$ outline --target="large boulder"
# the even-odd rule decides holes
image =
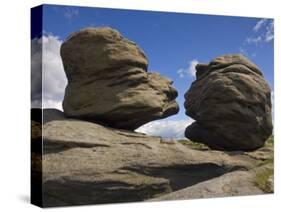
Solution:
[[[186,114],[196,120],[193,124],[187,127],[185,134],[190,140],[203,143],[212,148],[218,149],[235,150],[254,150],[263,146],[265,141],[272,133],[271,96],[271,91],[269,86],[262,73],[257,66],[241,55],[224,55],[213,60],[208,64],[198,64],[196,67],[196,79],[192,84],[190,88],[185,95],[185,102]]]
[[[164,118],[177,113],[179,109],[175,99],[177,96],[177,92],[172,86],[172,81],[155,73],[147,73],[148,62],[144,52],[133,42],[125,38],[117,31],[107,27],[103,28],[87,28],[75,33],[71,34],[61,46],[61,55],[68,82],[65,92],[63,104],[65,115],[69,117],[78,118],[96,122],[116,128],[128,129],[133,130],[146,123],[153,120]]]
[[[220,151],[207,150],[196,150],[177,142],[165,141],[158,137],[153,137],[130,131],[109,128],[90,122],[66,118],[62,119],[63,114],[59,115],[58,111],[44,110],[44,116],[49,116],[48,112],[54,117],[43,125],[43,149],[42,164],[43,207],[73,205],[142,201],[157,197],[192,186],[198,183],[212,179],[234,171],[247,171],[255,167],[256,160],[244,155],[230,155]],[[252,189],[248,194],[258,194],[256,189]],[[52,115],[58,114],[58,119]]]

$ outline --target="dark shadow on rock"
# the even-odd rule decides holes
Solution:
[[[44,200],[44,206],[47,207],[68,206],[73,205],[96,204],[116,203],[133,202],[142,201],[153,197],[157,194],[162,193],[168,193],[170,189],[166,183],[158,184],[156,186],[152,184],[150,185],[143,185],[135,186],[122,182],[116,181],[90,182],[83,182],[66,179],[65,178],[63,183],[58,183],[54,181],[49,181],[44,184],[44,188],[45,188],[43,196]]]
[[[174,191],[182,189],[191,186],[200,182],[208,180],[222,175],[230,171],[225,167],[210,163],[206,163],[204,164],[198,164],[181,166],[165,167],[135,167],[125,168],[125,169],[146,175],[159,178],[164,178],[169,180],[171,189]]]
[[[43,124],[44,124],[51,121],[65,120],[66,118],[63,112],[57,109],[51,108],[47,108],[49,109],[43,109]]]
[[[68,149],[77,148],[85,148],[104,147],[111,147],[108,145],[91,143],[87,143],[71,141],[51,141],[46,139],[44,140],[43,149],[43,153],[44,155],[47,154],[57,153],[68,150]]]
[[[36,122],[42,123],[44,124],[51,121],[61,120],[65,120],[66,118],[63,112],[59,110],[54,108],[50,108],[44,109],[43,110],[40,108],[31,108],[31,120],[35,121]]]
[[[92,204],[119,203],[126,202],[133,202],[144,201],[159,196],[185,188],[193,185],[222,175],[233,170],[227,169],[229,168],[210,163],[203,164],[199,164],[168,167],[125,167],[119,170],[127,171],[141,175],[158,178],[160,182],[149,184],[138,184],[140,185],[126,183],[119,181],[110,181],[95,182],[94,180],[86,181],[77,181],[66,178],[60,182],[51,180],[44,183],[44,188],[45,188],[43,197],[45,198],[44,203],[46,207]],[[93,174],[92,179],[96,178]]]

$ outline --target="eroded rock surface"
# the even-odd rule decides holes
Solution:
[[[233,171],[235,172],[228,173],[224,175],[199,183],[190,187],[179,190],[159,197],[148,201],[172,200],[182,200],[198,198],[210,198],[230,196],[235,196],[252,195],[253,193],[258,194],[262,194],[264,193],[261,189],[256,186],[254,181],[255,177],[255,173],[247,171]]]
[[[263,146],[265,141],[272,133],[271,96],[271,92],[270,87],[257,66],[241,55],[224,55],[213,60],[208,64],[198,64],[196,67],[196,79],[192,84],[190,88],[185,95],[185,102],[186,114],[196,120],[193,124],[187,127],[185,134],[190,140],[203,143],[214,149],[237,150],[254,150]]]
[[[52,116],[52,120],[50,120],[43,125],[43,155],[42,159],[43,195],[43,203],[44,207],[86,204],[95,204],[121,202],[143,201],[151,199],[194,186],[199,183],[207,182],[230,173],[242,172],[246,173],[256,167],[256,159],[252,156],[245,155],[241,152],[226,152],[210,150],[196,150],[177,142],[165,142],[159,137],[153,137],[142,134],[124,130],[119,130],[102,126],[91,122],[65,118],[57,111],[45,110],[44,117]],[[245,188],[246,183],[236,185],[242,187],[237,189],[243,189],[249,194],[259,194],[261,189],[249,187]],[[222,192],[217,189],[218,194],[226,196],[233,195],[236,193]],[[241,181],[248,179],[241,175]],[[198,198],[197,193],[192,198]],[[58,115],[57,119],[54,114]]]
[[[62,45],[61,50],[61,55],[68,82],[65,92],[63,104],[65,115],[69,117],[83,119],[90,121],[98,122],[111,127],[132,130],[150,121],[167,117],[177,113],[179,109],[175,99],[177,96],[177,91],[172,86],[172,81],[164,77],[157,73],[147,73],[148,62],[143,50],[133,42],[125,38],[117,31],[107,27],[103,28],[87,28],[70,35]]]

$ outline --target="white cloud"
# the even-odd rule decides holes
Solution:
[[[185,69],[181,68],[177,71],[177,75],[178,74],[180,78],[184,78],[186,70],[185,72]]]
[[[268,42],[274,39],[274,23],[272,20],[266,27],[265,41]]]
[[[79,10],[77,8],[67,7],[63,9],[63,14],[66,19],[68,19],[69,22],[71,22],[73,18],[79,15]]]
[[[43,60],[42,64],[43,74],[43,94],[44,92],[43,98],[47,100],[51,99],[54,100],[62,100],[64,93],[65,87],[67,82],[66,77],[63,66],[62,61],[60,54],[60,49],[62,42],[59,38],[51,35],[47,36],[43,36]]]
[[[262,42],[263,40],[262,36],[257,36],[259,37],[248,37],[246,40],[247,43],[252,44],[256,44],[256,45]]]
[[[268,19],[262,19],[260,20],[256,23],[256,24],[253,29],[256,33],[258,31],[266,24],[267,20]]]
[[[198,60],[194,59],[190,62],[188,69],[188,71],[191,75],[192,76],[196,76],[196,68],[195,68],[198,63]]]
[[[42,92],[41,88],[42,80],[42,74],[41,70],[42,60],[42,39],[34,38],[31,42],[31,100],[33,101],[37,100],[37,103],[42,97]],[[38,103],[35,104],[38,105]]]
[[[273,20],[265,19],[260,19],[253,28],[253,30],[255,33],[259,32],[259,34],[257,36],[256,34],[245,39],[246,43],[250,44],[254,44],[256,45],[269,42],[273,40],[274,38],[274,24]]]
[[[261,47],[265,44],[268,43],[274,39],[274,24],[273,20],[267,19],[260,19],[260,20],[256,22],[255,26],[253,28],[250,36],[246,38],[242,46],[243,47],[239,47],[239,52],[247,57],[255,58],[257,55],[257,51],[251,53],[249,49],[247,48],[251,45],[255,45],[259,47]]]
[[[43,35],[41,39],[35,38],[32,41],[32,62],[31,60],[32,68],[32,107],[37,107],[41,105],[41,97],[43,101],[43,108],[56,108],[62,110],[62,106],[61,104],[64,94],[65,87],[67,83],[66,77],[64,71],[62,61],[60,55],[60,48],[62,41],[58,37],[48,34],[50,35]],[[43,82],[43,91],[41,86]]]
[[[55,108],[60,110],[63,111],[62,105],[62,101],[54,100],[51,99],[43,101],[43,108]]]
[[[176,120],[178,121],[170,120],[158,120],[150,122],[136,129],[136,132],[139,132],[154,136],[160,136],[163,138],[181,139],[185,138],[184,133],[187,126],[191,124],[194,121],[188,117],[187,120]]]
[[[193,77],[197,76],[196,75],[196,68],[195,68],[198,63],[198,60],[196,59],[194,59],[189,62],[189,66],[186,68],[181,68],[177,70],[177,74],[178,74],[180,78],[184,78],[185,76],[189,74],[190,75]]]
[[[31,107],[34,108],[55,108],[60,110],[63,111],[62,105],[62,101],[52,100],[44,100],[42,105],[42,103],[41,100],[33,100],[31,103]]]
[[[244,49],[245,48],[239,47],[239,52],[245,56],[248,56],[248,52]]]

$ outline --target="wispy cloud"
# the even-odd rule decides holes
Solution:
[[[250,51],[249,50],[252,45],[257,46],[255,47],[261,47],[267,43],[268,43],[274,39],[274,24],[273,20],[269,19],[259,19],[253,27],[250,32],[250,36],[249,36],[245,39],[243,44],[239,47],[239,52],[247,57],[251,57],[253,58],[257,56],[258,50],[257,48],[255,49],[251,48],[251,49],[252,50]]]
[[[185,74],[186,74],[186,70],[182,68],[181,67],[178,71],[177,69],[177,74],[178,74],[180,78],[184,78]]]
[[[187,126],[191,124],[194,121],[188,117],[187,120],[159,120],[148,123],[135,130],[138,132],[144,133],[148,135],[155,136],[161,136],[162,138],[181,139],[185,138],[184,133]]]
[[[250,37],[246,38],[246,42],[249,44],[256,44],[257,45],[263,41],[263,40],[262,36],[257,36],[259,37]]]
[[[198,60],[196,59],[194,59],[190,61],[187,68],[181,68],[177,70],[177,74],[178,74],[180,78],[184,78],[185,76],[189,75],[193,77],[197,76],[196,75],[196,68],[195,68],[198,63]]]
[[[76,8],[74,8],[66,7],[63,12],[63,13],[65,17],[66,18],[70,21],[75,17],[79,15],[79,10]]]
[[[274,39],[274,23],[272,20],[266,27],[265,41],[268,42]]]
[[[262,19],[258,21],[253,28],[253,33],[255,33],[251,36],[246,38],[246,43],[250,44],[254,44],[256,45],[266,43],[272,41],[274,38],[274,24],[273,20],[266,19]],[[258,36],[257,34],[258,32]]]
[[[244,55],[244,56],[248,57],[249,54],[248,53],[246,49],[242,47],[239,47],[239,50],[240,54]]]
[[[256,33],[258,31],[266,24],[267,20],[268,19],[262,19],[260,20],[256,23],[256,24],[253,29]]]

